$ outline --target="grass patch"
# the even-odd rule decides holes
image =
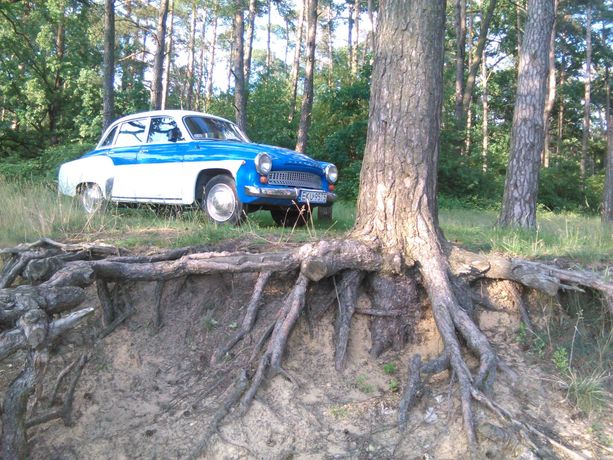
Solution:
[[[126,247],[154,246],[169,247],[210,244],[226,239],[250,238],[254,245],[268,246],[290,241],[300,242],[341,236],[352,227],[355,219],[355,207],[353,203],[339,202],[334,207],[332,222],[322,222],[314,218],[310,224],[300,229],[285,229],[276,227],[268,211],[260,211],[249,215],[246,223],[239,227],[209,224],[199,209],[143,206],[138,207],[112,206],[104,213],[91,217],[81,212],[78,205],[69,197],[58,196],[55,185],[26,181],[20,182],[8,181],[0,177],[0,247],[12,246],[22,242],[31,242],[43,236],[64,240],[78,240],[85,241],[100,240]],[[579,264],[605,263],[613,259],[613,232],[611,227],[601,225],[598,217],[540,212],[538,217],[539,227],[536,233],[495,228],[497,213],[493,210],[455,208],[440,210],[440,222],[447,238],[471,250],[488,252],[492,251],[530,258],[567,258]]]

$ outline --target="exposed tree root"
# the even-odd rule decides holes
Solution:
[[[306,307],[313,286],[324,279],[335,288],[330,294],[324,293],[326,308],[335,300],[338,306],[335,329],[335,368],[340,371],[345,366],[352,316],[357,313],[371,316],[372,354],[376,356],[388,348],[403,346],[421,315],[422,301],[418,283],[425,288],[444,347],[442,355],[423,364],[418,354],[410,360],[408,380],[398,414],[399,428],[406,427],[409,411],[421,393],[423,386],[422,377],[449,370],[457,379],[465,430],[471,455],[477,457],[477,443],[472,402],[477,401],[528,434],[546,440],[562,450],[567,448],[517,419],[494,402],[488,394],[499,368],[513,376],[513,371],[498,359],[488,340],[473,319],[476,302],[492,309],[488,301],[470,289],[469,283],[482,278],[509,280],[553,295],[560,289],[592,289],[609,298],[613,292],[613,284],[593,273],[568,271],[542,264],[494,256],[483,256],[456,249],[450,252],[448,265],[445,257],[437,257],[436,249],[416,249],[407,267],[397,253],[384,257],[377,249],[355,240],[322,242],[270,253],[195,252],[194,248],[184,248],[153,256],[131,256],[120,250],[104,246],[63,245],[46,240],[0,252],[7,257],[0,280],[5,288],[0,291],[0,360],[21,348],[30,348],[26,367],[7,392],[3,417],[13,417],[4,423],[5,429],[3,447],[18,457],[27,451],[26,428],[60,417],[68,424],[75,387],[86,358],[60,372],[51,397],[51,405],[55,400],[59,383],[71,371],[73,378],[61,408],[37,415],[25,423],[25,407],[40,378],[46,347],[57,336],[78,324],[95,309],[86,308],[69,313],[84,300],[83,287],[96,283],[103,326],[99,338],[111,333],[134,312],[125,286],[136,281],[155,281],[154,320],[157,329],[162,328],[162,300],[168,280],[193,276],[224,273],[259,273],[239,331],[213,353],[210,364],[219,366],[238,343],[251,333],[256,323],[264,289],[274,273],[296,273],[295,282],[269,327],[264,328],[234,386],[232,393],[214,417],[209,429],[196,449],[195,457],[205,451],[223,418],[236,406],[245,414],[263,382],[278,374],[295,381],[282,367],[283,356],[293,329]],[[366,289],[371,296],[372,307],[357,309],[358,289]],[[471,370],[463,357],[464,346],[480,361],[477,369]],[[38,286],[9,287],[17,278],[37,280]]]

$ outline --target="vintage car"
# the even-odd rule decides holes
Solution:
[[[80,158],[62,165],[59,172],[59,191],[65,195],[78,196],[85,211],[91,213],[98,211],[106,202],[190,205],[197,204],[213,222],[239,224],[247,213],[261,209],[270,210],[273,218],[280,225],[299,225],[307,220],[312,208],[318,206],[330,206],[337,197],[334,192],[338,169],[333,164],[317,161],[303,154],[277,147],[253,143],[231,122],[222,118],[198,112],[178,110],[166,110],[134,114],[114,121],[104,133],[97,147]]]

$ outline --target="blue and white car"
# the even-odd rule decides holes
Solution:
[[[140,113],[121,118],[108,127],[96,148],[76,160],[62,164],[59,173],[59,191],[65,195],[78,196],[84,209],[89,213],[97,212],[105,202],[130,203],[152,203],[182,205],[198,204],[213,222],[239,224],[248,212],[264,209],[270,210],[274,220],[281,225],[300,225],[314,206],[330,206],[336,199],[334,191],[338,173],[335,165],[315,160],[303,154],[277,147],[252,143],[234,123],[222,118],[194,111],[167,110]]]

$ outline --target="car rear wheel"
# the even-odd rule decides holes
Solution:
[[[83,184],[80,188],[79,193],[80,203],[84,211],[89,214],[93,214],[104,209],[106,202],[102,190],[97,184],[90,183],[88,184]]]
[[[217,175],[207,182],[203,192],[203,196],[201,202],[201,207],[205,212],[211,221],[221,224],[226,223],[234,225],[240,224],[245,216],[245,207],[240,201],[237,195],[235,181],[230,177],[226,175]]]
[[[294,207],[294,208],[281,209],[271,210],[271,215],[276,224],[282,227],[287,227],[291,228],[304,226],[311,221],[311,210],[303,206],[302,208],[298,209]]]

